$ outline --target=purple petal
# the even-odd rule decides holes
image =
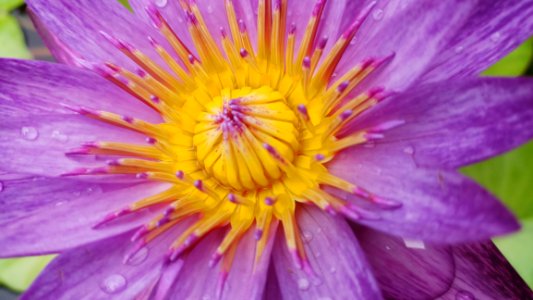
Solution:
[[[151,219],[157,211],[147,211],[124,217],[97,229],[91,228],[108,214],[120,210],[132,202],[154,194],[168,187],[164,184],[102,183],[94,183],[69,179],[57,178],[30,177],[7,180],[2,179],[3,189],[0,195],[0,203],[3,211],[0,215],[0,225],[4,230],[0,238],[0,257],[23,256],[56,252],[78,246],[131,230],[136,227]]]
[[[371,16],[363,26],[353,45],[341,63],[337,73],[341,74],[353,66],[353,62],[358,62],[369,57],[383,57],[395,52],[395,57],[385,70],[370,80],[367,84],[383,86],[395,90],[404,90],[417,82],[422,77],[427,81],[437,81],[477,74],[504,56],[533,33],[533,21],[530,17],[533,10],[533,1],[528,0],[467,1],[454,0],[446,1],[427,1],[410,0],[406,1],[382,1],[378,2]],[[347,8],[343,23],[346,24],[350,18],[360,12],[365,1],[352,1]]]
[[[395,120],[402,120],[406,124],[385,132],[385,137],[381,142],[390,146],[393,151],[390,155],[400,155],[412,152],[414,159],[419,165],[446,168],[455,168],[470,164],[502,153],[520,145],[533,137],[533,81],[529,78],[498,79],[494,78],[485,78],[437,83],[409,90],[381,104],[365,116],[355,121],[346,131],[369,128]]]
[[[67,251],[58,256],[43,272],[21,299],[147,299],[153,292],[159,280],[163,280],[162,276],[166,251],[169,245],[180,233],[180,228],[176,227],[163,234],[136,252],[130,260],[124,260],[136,246],[130,242],[132,231],[111,238],[98,240],[91,244]],[[179,267],[180,261],[173,264]]]
[[[354,62],[358,62],[371,57],[384,57],[394,53],[395,57],[389,65],[369,82],[369,84],[382,86],[392,90],[402,90],[416,82],[418,77],[422,75],[432,62],[435,56],[439,55],[442,50],[441,40],[454,33],[462,23],[467,13],[475,3],[470,1],[453,0],[449,1],[430,1],[408,0],[406,1],[379,1],[375,8],[355,39],[355,43],[348,48],[348,52],[342,60],[337,72],[342,74],[354,66]],[[361,10],[363,6],[357,5],[360,1],[354,1],[351,8],[356,11],[347,10],[345,19]]]
[[[302,299],[326,297],[341,299],[381,299],[380,293],[369,266],[360,247],[349,226],[343,219],[332,217],[314,207],[304,207],[297,213],[297,218],[304,242],[305,249],[314,275],[310,275],[305,271],[295,267],[291,254],[287,249],[283,236],[278,239],[273,258],[280,289],[284,299]]]
[[[469,300],[474,299],[529,299],[533,298],[533,292],[507,261],[492,242],[488,241],[482,243],[463,245],[453,247],[453,253],[455,269],[455,279],[447,293],[442,296],[443,299]]]
[[[363,227],[357,226],[355,231],[363,249],[369,258],[370,263],[386,299],[439,299],[462,300],[485,299],[529,299],[533,295],[525,283],[490,241],[481,243],[452,246],[446,246],[420,242],[421,247],[414,247],[407,241]]]
[[[386,299],[409,299],[414,300],[435,299],[448,290],[454,279],[454,267],[451,247],[435,245],[421,242],[411,244],[407,241],[361,226],[356,226],[355,232],[363,250],[366,254],[381,289]]]
[[[249,230],[243,237],[236,251],[236,255],[230,270],[229,274],[224,274],[217,265],[210,269],[209,262],[211,258],[222,239],[222,234],[221,230],[212,233],[199,243],[185,258],[185,263],[182,271],[179,275],[169,293],[181,299],[261,299],[263,294],[271,255],[271,251],[277,227],[273,225],[270,240],[258,264],[254,266],[256,241],[253,230]]]
[[[66,157],[65,153],[74,148],[78,148],[84,143],[105,140],[138,143],[145,144],[145,136],[80,115],[67,107],[77,109],[81,107],[91,110],[100,110],[109,111],[124,115],[137,117],[157,123],[160,119],[157,114],[124,92],[92,73],[57,64],[32,61],[0,60],[0,98],[0,143],[2,147],[1,154],[4,159],[2,169],[6,171],[46,175],[56,175],[70,171],[81,166],[87,167],[97,164],[101,165],[101,161],[89,160],[81,164],[72,157]]]
[[[384,144],[373,148],[356,147],[339,154],[329,167],[332,173],[358,185],[381,198],[402,204],[400,208],[390,209],[379,208],[350,194],[340,192],[336,195],[351,202],[355,205],[365,207],[379,218],[378,220],[363,219],[359,222],[382,231],[405,238],[432,241],[440,243],[453,243],[484,240],[494,236],[508,233],[518,229],[519,225],[513,215],[494,197],[476,183],[455,171],[432,169],[417,167],[410,156],[402,152],[396,155]]]
[[[131,45],[154,59],[158,60],[158,56],[148,42],[149,35],[162,41],[155,29],[141,21],[117,1],[97,0],[82,0],[75,3],[68,0],[51,1],[43,0],[28,0],[28,5],[37,28],[41,33],[51,51],[60,62],[76,65],[82,65],[83,60],[91,62],[105,62],[110,61],[125,67],[134,67],[133,63],[104,37],[101,32],[104,32]]]
[[[480,73],[510,52],[533,34],[533,0],[493,0],[491,1],[479,1],[473,6],[464,22],[455,35],[449,37],[443,44],[442,50],[431,64],[430,68],[424,76],[424,82],[435,82],[451,78],[466,77]]]

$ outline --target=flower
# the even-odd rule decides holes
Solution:
[[[408,290],[399,295],[396,279],[421,294],[420,280],[428,280],[432,297],[447,292],[464,299],[489,295],[525,295],[529,292],[511,270],[505,275],[512,287],[498,290],[470,280],[486,257],[500,257],[490,245],[455,247],[456,270],[451,263],[449,247],[436,245],[479,242],[519,228],[512,214],[490,194],[457,172],[457,168],[507,151],[533,137],[533,84],[529,79],[476,78],[477,74],[532,33],[531,1],[470,2],[458,1],[311,1],[278,0],[240,1],[131,1],[135,16],[111,1],[28,1],[35,23],[55,57],[69,66],[38,62],[1,60],[2,168],[2,257],[61,252],[25,295],[27,299],[58,298],[200,298],[261,299],[268,284],[266,298],[337,298],[378,299],[382,296],[416,298]],[[347,219],[371,228],[353,233]],[[472,262],[472,249],[483,249],[479,264]],[[416,275],[406,270],[407,261],[420,268]],[[385,260],[397,274],[391,282]],[[394,255],[382,250],[395,247]]]

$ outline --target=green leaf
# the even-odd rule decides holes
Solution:
[[[533,217],[533,203],[532,199],[533,191],[533,141],[523,146],[501,156],[492,159],[463,169],[465,173],[474,179],[500,198],[519,218]]]
[[[0,260],[0,284],[3,284],[12,289],[20,292],[26,290],[33,281],[47,264],[52,260],[54,256],[41,256],[37,257],[32,257]]]
[[[12,16],[6,13],[2,13],[0,10],[0,45],[2,45],[0,48],[0,57],[22,58],[26,59],[31,58],[31,55],[25,44],[24,37],[23,33],[16,19]]]
[[[533,288],[533,269],[532,265],[533,259],[533,235],[533,218],[522,221],[522,230],[518,233],[511,236],[495,239],[494,241],[500,250],[531,288]]]
[[[502,76],[509,77],[518,76],[524,74],[532,60],[533,54],[533,39],[529,39],[515,50],[503,59],[492,66],[483,73],[483,75],[492,76]]]
[[[10,11],[20,6],[24,3],[24,0],[0,0],[0,11]]]

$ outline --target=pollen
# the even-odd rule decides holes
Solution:
[[[207,27],[200,9],[194,1],[180,0],[179,4],[187,16],[187,28],[194,47],[190,49],[172,29],[171,25],[153,5],[145,8],[165,42],[165,47],[153,37],[148,37],[159,58],[152,58],[134,47],[102,31],[103,36],[139,67],[133,71],[107,62],[92,69],[160,114],[164,122],[153,124],[133,117],[82,108],[72,108],[76,113],[146,135],[147,144],[138,145],[106,141],[91,142],[69,151],[68,155],[109,155],[117,158],[98,169],[75,169],[64,176],[131,174],[139,180],[171,183],[167,190],[144,199],[133,199],[130,205],[107,215],[94,228],[110,225],[115,219],[152,207],[166,207],[151,222],[142,225],[131,239],[143,246],[177,224],[191,218],[195,221],[169,246],[168,260],[177,260],[185,251],[193,251],[194,244],[216,228],[226,228],[227,232],[213,256],[211,265],[217,265],[220,259],[223,273],[229,272],[239,240],[251,229],[257,238],[256,259],[260,258],[268,241],[274,223],[281,223],[287,246],[293,254],[296,267],[309,268],[295,214],[300,205],[314,205],[333,215],[339,214],[356,220],[367,217],[365,210],[327,193],[325,186],[342,190],[356,195],[367,202],[389,208],[397,206],[352,183],[335,176],[328,171],[328,164],[340,151],[381,138],[384,128],[369,128],[344,135],[343,128],[363,113],[384,99],[387,94],[381,89],[359,90],[359,83],[393,58],[367,58],[339,77],[334,72],[355,35],[376,4],[372,2],[339,37],[317,37],[326,0],[317,0],[306,28],[288,26],[287,0],[259,0],[256,33],[251,35],[235,9],[232,0],[224,0],[229,28],[214,32]]]

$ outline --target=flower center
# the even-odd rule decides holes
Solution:
[[[73,108],[78,113],[146,135],[148,146],[102,141],[89,143],[66,154],[71,155],[113,155],[121,157],[100,168],[74,170],[64,176],[111,174],[135,174],[138,179],[170,183],[168,190],[144,199],[133,199],[131,204],[106,216],[95,228],[111,222],[116,218],[152,207],[167,207],[150,222],[141,226],[132,238],[139,249],[175,225],[191,219],[195,222],[181,233],[169,247],[168,259],[172,262],[215,228],[226,227],[228,231],[213,256],[213,264],[223,257],[223,275],[229,272],[239,241],[251,228],[255,228],[256,246],[256,260],[260,258],[267,244],[273,223],[281,223],[287,245],[299,267],[306,266],[306,256],[295,217],[297,206],[305,204],[314,205],[334,215],[341,214],[354,220],[369,216],[362,207],[331,195],[325,187],[333,188],[357,195],[368,205],[394,209],[398,204],[380,198],[360,187],[335,176],[328,171],[327,163],[342,150],[381,138],[382,132],[402,122],[389,122],[370,128],[346,129],[360,115],[383,99],[385,95],[380,87],[358,92],[358,84],[375,70],[389,61],[391,57],[364,60],[337,78],[333,73],[354,36],[375,5],[371,2],[326,52],[327,38],[316,39],[326,1],[318,0],[298,44],[295,25],[287,28],[288,0],[258,0],[257,43],[253,46],[244,22],[238,16],[231,0],[224,1],[231,37],[223,30],[219,42],[212,36],[195,1],[180,0],[180,4],[187,16],[187,25],[195,51],[191,51],[154,6],[147,7],[147,12],[173,53],[150,37],[152,45],[166,66],[162,66],[138,49],[104,33],[105,37],[138,66],[139,70],[131,71],[110,63],[91,68],[160,114],[164,122],[156,124],[107,112]]]
[[[226,89],[224,95],[215,97],[212,102],[207,105],[207,111],[199,114],[195,128],[193,142],[196,148],[198,161],[204,168],[208,174],[213,176],[220,184],[237,191],[246,190],[252,190],[269,186],[283,175],[283,171],[279,167],[274,157],[268,153],[264,145],[271,145],[276,148],[278,153],[288,161],[292,161],[299,147],[298,118],[285,102],[284,96],[268,87],[263,87],[256,89],[245,88],[230,91]]]

